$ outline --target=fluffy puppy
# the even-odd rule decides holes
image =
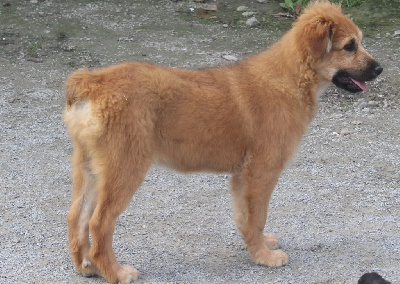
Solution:
[[[227,172],[232,174],[231,187],[235,211],[235,218],[254,263],[273,267],[287,265],[289,258],[283,250],[274,250],[278,245],[278,237],[273,234],[263,234],[270,197],[284,167],[295,151],[300,140],[315,113],[318,96],[332,83],[351,92],[367,90],[365,81],[372,80],[382,72],[382,68],[361,45],[362,33],[350,19],[342,14],[340,7],[325,1],[319,1],[309,6],[282,39],[263,52],[232,66],[195,71],[172,69],[145,63],[131,62],[90,71],[86,69],[73,73],[66,82],[66,105],[64,117],[74,148],[72,159],[73,169],[73,201],[68,215],[70,250],[78,271],[85,275],[101,275],[110,282],[128,283],[138,276],[138,271],[129,265],[121,266],[117,261],[112,248],[113,235],[116,219],[127,206],[152,163],[160,163],[182,171],[200,171]],[[89,231],[93,239],[90,244]]]

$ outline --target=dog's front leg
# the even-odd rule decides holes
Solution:
[[[274,169],[268,170],[262,173],[250,168],[244,170],[240,177],[241,181],[238,180],[239,176],[233,177],[232,184],[232,189],[234,196],[234,201],[236,213],[236,221],[242,233],[244,241],[248,248],[254,262],[258,264],[274,267],[286,265],[288,262],[288,256],[282,250],[270,250],[278,245],[278,238],[272,234],[263,235],[263,232],[267,217],[268,204],[274,188],[283,169]]]
[[[233,199],[233,204],[235,212],[235,220],[238,227],[243,230],[246,224],[246,215],[247,217],[246,208],[246,203],[244,198],[245,188],[241,175],[242,174],[234,174],[231,179],[231,188]],[[272,250],[277,248],[279,244],[279,237],[274,234],[270,233],[266,233],[264,236],[264,240],[267,247]]]

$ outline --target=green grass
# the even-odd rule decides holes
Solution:
[[[28,54],[33,57],[38,57],[38,51],[42,49],[45,42],[45,40],[42,36],[41,38],[34,42],[31,42],[28,47]]]

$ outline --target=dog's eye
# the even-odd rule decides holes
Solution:
[[[343,49],[349,52],[352,52],[356,50],[356,44],[354,40],[352,40],[352,41],[345,45]]]

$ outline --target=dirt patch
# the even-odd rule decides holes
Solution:
[[[400,228],[400,170],[400,110],[398,106],[400,98],[400,37],[393,34],[400,29],[399,18],[391,12],[397,1],[388,1],[391,11],[387,15],[382,1],[380,11],[365,6],[349,11],[364,30],[366,47],[383,65],[384,73],[370,85],[369,93],[349,94],[332,87],[320,100],[319,112],[303,140],[298,153],[282,176],[272,199],[267,230],[278,234],[281,238],[281,247],[291,258],[289,265],[278,270],[253,265],[233,221],[229,189],[229,176],[205,174],[182,175],[162,168],[152,168],[128,209],[118,220],[114,245],[117,256],[122,263],[134,265],[142,273],[138,282],[155,283],[177,282],[194,283],[355,283],[362,274],[373,270],[378,272],[394,283],[400,282]],[[291,19],[269,17],[271,13],[280,12],[279,1],[268,1],[264,5],[254,1],[245,2],[249,12],[254,12],[260,24],[252,29],[245,24],[248,17],[236,10],[244,1],[217,1],[218,10],[209,12],[209,18],[193,17],[194,13],[209,3],[182,1],[12,1],[0,7],[0,130],[0,238],[0,283],[105,283],[101,278],[87,279],[75,273],[68,251],[66,216],[70,203],[71,184],[69,157],[72,149],[62,121],[64,102],[63,84],[68,74],[82,66],[97,67],[128,60],[146,61],[166,66],[190,69],[229,64],[265,49],[290,27]],[[373,22],[366,21],[368,15],[374,18]],[[380,20],[386,17],[389,24]]]

